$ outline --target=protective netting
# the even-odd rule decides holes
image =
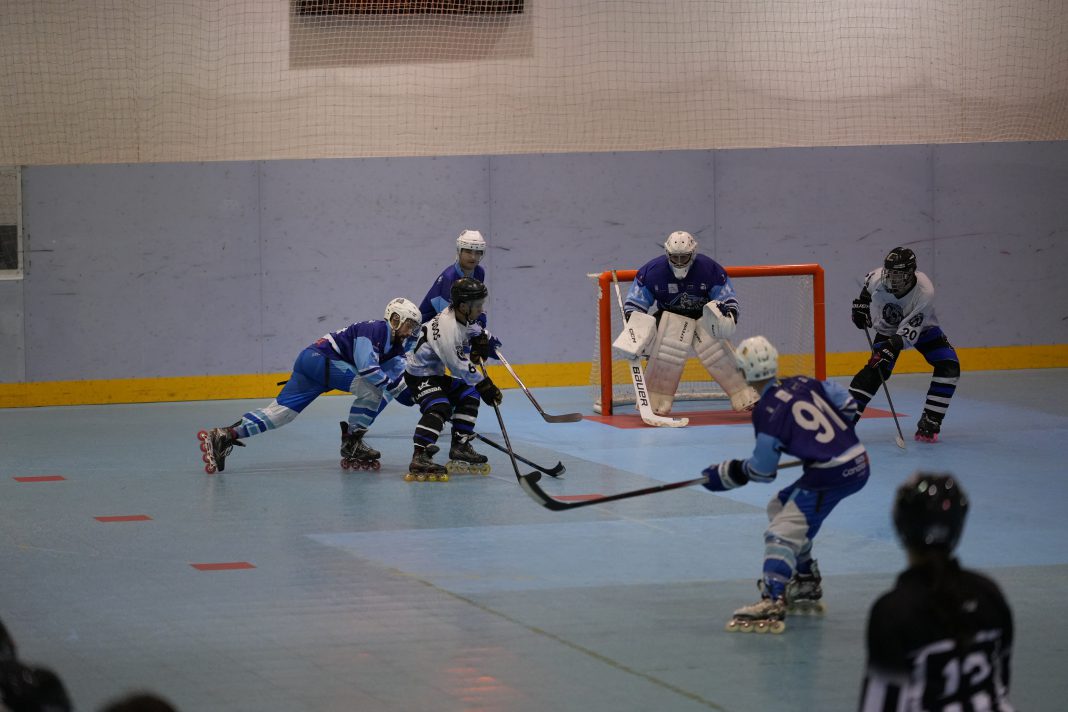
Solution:
[[[347,0],[6,0],[0,25],[0,164],[32,164],[516,153],[1068,139],[1068,13],[1062,0],[993,0],[989,2],[888,0]]]
[[[765,335],[779,350],[779,371],[782,376],[803,375],[825,377],[825,342],[823,272],[817,264],[789,266],[727,267],[741,307],[738,329],[730,341],[735,344],[750,336]],[[628,363],[612,350],[611,343],[621,331],[623,322],[613,284],[597,279],[598,318],[590,378],[595,412],[602,412],[603,394],[611,389],[613,405],[634,403],[634,393]],[[675,400],[710,400],[727,397],[692,353],[685,365]],[[619,272],[620,294],[624,299],[633,282],[634,271]],[[609,358],[610,368],[603,368],[604,354]],[[607,312],[608,322],[602,321]]]

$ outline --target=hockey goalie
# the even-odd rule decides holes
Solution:
[[[664,244],[665,254],[650,261],[639,269],[624,303],[625,326],[612,347],[629,359],[637,359],[647,354],[646,385],[654,414],[665,415],[670,412],[685,364],[692,350],[707,371],[729,396],[732,408],[739,412],[751,410],[760,397],[747,383],[737,367],[729,339],[735,331],[740,307],[733,286],[724,268],[713,259],[697,252],[697,241],[688,231],[671,232]]]

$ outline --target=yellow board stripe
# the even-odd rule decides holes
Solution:
[[[17,383],[0,383],[0,408],[18,407],[266,398],[273,398],[281,388],[276,383],[289,377],[289,373],[257,374]],[[1068,344],[1051,345],[974,348],[957,349],[965,379],[968,371],[1047,368],[1068,368]],[[528,388],[589,385],[591,364],[587,362],[514,365],[518,374]],[[828,376],[852,376],[868,358],[868,351],[827,354]],[[925,373],[931,368],[915,350],[908,350],[902,354],[894,373]],[[515,388],[513,380],[501,366],[489,366],[491,378],[502,388]]]

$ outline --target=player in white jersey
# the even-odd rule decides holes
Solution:
[[[861,712],[935,711],[950,712],[1013,712],[1008,696],[1014,630],[1011,610],[998,585],[983,574],[963,568],[953,554],[966,518],[968,499],[954,476],[944,473],[917,472],[899,487],[893,509],[893,521],[899,537],[908,554],[908,568],[898,578],[893,589],[880,597],[870,610],[867,631],[868,662],[859,705]]]
[[[436,442],[448,420],[452,422],[452,441],[449,456],[451,461],[470,465],[469,471],[483,471],[487,459],[471,447],[480,398],[488,404],[500,405],[502,393],[491,380],[476,369],[476,365],[491,355],[490,336],[478,321],[488,292],[484,284],[472,278],[463,277],[451,285],[451,305],[423,325],[415,348],[407,357],[405,381],[422,414],[413,436],[414,452],[406,480],[448,480],[446,468],[434,462],[431,457],[437,450]]]
[[[648,366],[645,374],[652,410],[660,416],[670,412],[686,361],[692,348],[705,368],[730,397],[732,407],[740,412],[751,409],[758,399],[757,393],[748,386],[736,366],[728,339],[735,331],[740,309],[732,283],[724,268],[712,258],[697,253],[697,242],[689,232],[677,231],[670,234],[664,244],[665,254],[650,261],[640,268],[626,298],[623,312],[628,322],[613,346],[631,359],[640,357],[648,346]],[[637,342],[630,337],[631,329],[638,337]]]
[[[858,418],[884,381],[890,378],[900,351],[914,346],[933,368],[932,380],[928,390],[924,409],[917,425],[915,440],[932,443],[937,442],[941,426],[960,375],[960,364],[957,354],[940,327],[934,308],[934,287],[926,275],[916,270],[916,256],[910,248],[896,247],[885,257],[884,266],[867,274],[860,296],[853,302],[852,319],[857,328],[874,328],[873,351],[868,363],[854,376],[849,389],[858,404]]]

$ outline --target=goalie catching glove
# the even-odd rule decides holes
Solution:
[[[492,381],[488,376],[474,386],[476,389],[483,401],[487,404],[493,406],[499,406],[503,399],[503,395],[501,391]]]
[[[737,318],[737,311],[719,301],[711,301],[706,303],[702,311],[701,322],[710,335],[717,339],[728,339],[735,333]]]

